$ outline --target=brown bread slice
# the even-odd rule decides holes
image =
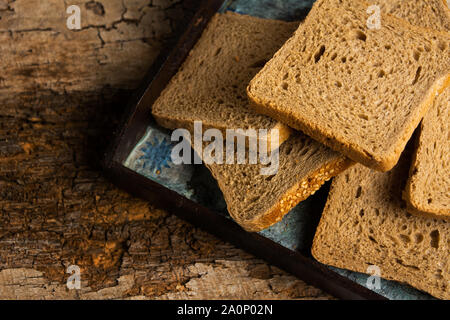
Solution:
[[[409,213],[432,215],[447,219],[450,219],[450,166],[449,162],[450,150],[449,110],[450,100],[450,89],[446,89],[437,99],[422,121],[418,137],[416,153],[410,171],[410,177],[405,189],[404,198],[407,203]],[[390,13],[406,20],[412,24],[444,31],[450,31],[450,11],[444,0],[425,0],[421,1],[411,0],[373,0],[373,2],[381,4],[382,9]]]
[[[261,167],[267,167],[260,164],[211,164],[207,166],[217,181],[227,204],[228,211],[235,221],[248,231],[260,231],[280,221],[291,209],[317,191],[323,183],[353,164],[351,160],[300,133],[294,133],[279,149],[279,167],[276,174],[270,176],[262,175],[260,171]]]
[[[450,299],[450,222],[439,219],[432,219],[408,214],[401,198],[401,190],[408,174],[410,156],[404,155],[392,171],[385,173],[373,171],[359,164],[354,166],[334,179],[326,205],[313,242],[312,254],[321,263],[359,272],[366,273],[369,265],[377,265],[381,270],[381,278],[407,283],[438,298]]]
[[[405,189],[404,197],[408,205],[408,211],[419,214],[432,215],[446,219],[450,219],[450,130],[449,126],[450,122],[449,112],[450,104],[450,88],[447,88],[436,100],[433,106],[427,113],[421,124],[417,147],[410,171],[410,177]]]
[[[404,147],[438,93],[450,83],[450,33],[415,27],[398,18],[382,13],[380,30],[367,28],[369,3],[361,0],[318,0],[305,21],[296,32],[256,76],[246,90],[255,110],[279,120],[303,132],[352,159],[376,170],[387,171],[396,164]]]
[[[263,19],[229,12],[222,14],[216,14],[211,21],[179,71],[172,79],[152,108],[153,115],[160,125],[170,129],[183,128],[193,131],[193,121],[202,121],[204,129],[215,128],[222,130],[224,134],[226,129],[279,129],[280,144],[286,140],[291,132],[290,128],[266,116],[258,114],[249,108],[245,90],[248,83],[299,26],[298,22],[287,22]]]

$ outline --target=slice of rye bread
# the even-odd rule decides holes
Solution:
[[[247,151],[247,164],[206,164],[224,195],[228,210],[232,218],[246,230],[252,232],[258,232],[280,221],[291,209],[317,191],[323,183],[355,163],[351,160],[298,132],[292,134],[286,142],[279,147],[279,166],[276,175],[262,175],[260,169],[269,166],[258,164],[249,164]]]
[[[389,172],[383,173],[374,171],[359,164],[354,166],[334,179],[326,205],[313,242],[312,254],[321,263],[368,274],[368,266],[375,265],[379,267],[383,278],[407,283],[438,298],[450,299],[450,222],[440,219],[432,219],[409,214],[406,210],[401,197],[402,189],[408,173],[411,155],[403,155],[395,168]]]
[[[367,29],[369,3],[361,0],[317,0],[305,21],[296,32],[249,84],[247,93],[255,110],[279,120],[303,132],[354,160],[379,171],[388,171],[396,164],[407,142],[432,103],[437,93],[450,84],[450,33],[415,27],[401,19],[381,13],[381,29]]]
[[[246,94],[246,86],[254,76],[293,33],[298,28],[299,22],[287,22],[263,19],[231,12],[214,16],[179,71],[172,79],[153,106],[152,111],[154,117],[161,126],[171,129],[184,128],[192,131],[194,121],[202,121],[204,130],[215,128],[220,130],[225,134],[226,129],[268,129],[279,129],[280,144],[287,139],[292,130],[288,127],[268,117],[257,113],[249,108],[249,104]]]
[[[416,142],[417,146],[410,172],[410,177],[405,189],[404,198],[407,203],[409,213],[422,214],[429,216],[436,216],[446,219],[450,219],[450,166],[449,162],[450,146],[449,112],[450,98],[450,91],[448,87],[436,100],[422,121],[419,134]],[[372,2],[380,4],[382,9],[389,13],[404,19],[412,24],[444,31],[450,31],[450,11],[445,0],[425,0],[421,1],[411,0],[372,0]]]
[[[421,124],[420,129],[419,137],[416,142],[417,146],[410,171],[409,179],[405,189],[404,195],[408,208],[409,213],[422,214],[429,216],[435,216],[446,219],[450,219],[450,130],[449,126],[450,120],[449,114],[450,102],[450,88],[447,88],[436,100],[433,106],[427,113]]]

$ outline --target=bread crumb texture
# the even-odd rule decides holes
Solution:
[[[383,278],[407,283],[438,298],[450,299],[450,265],[449,261],[450,243],[450,222],[440,219],[432,219],[409,214],[401,197],[401,191],[409,170],[410,156],[404,155],[392,171],[385,173],[376,172],[358,164],[336,177],[332,184],[331,190],[313,242],[312,253],[317,260],[325,264],[364,273],[367,273],[368,266],[375,265],[379,267]]]
[[[382,13],[381,18],[381,29],[369,29],[367,25],[369,3],[361,0],[318,0],[305,21],[296,32],[248,85],[247,92],[254,109],[301,131],[354,160],[379,171],[387,171],[394,167],[411,136],[435,98],[436,94],[450,84],[450,64],[449,33],[413,26],[401,19]]]
[[[418,138],[416,151],[410,171],[410,177],[405,190],[405,199],[408,204],[408,211],[419,214],[434,215],[441,218],[450,219],[450,130],[449,125],[450,87],[438,97],[433,106],[426,115],[422,122]]]
[[[323,183],[352,165],[352,161],[300,133],[295,133],[279,149],[279,165],[277,173],[269,176],[261,174],[261,168],[266,166],[259,164],[213,164],[207,165],[217,182],[224,195],[228,207],[228,211],[235,221],[248,231],[260,231],[280,221],[292,208],[318,190]]]
[[[406,186],[404,197],[410,213],[430,216],[435,216],[446,219],[450,219],[450,167],[449,163],[450,147],[449,115],[450,91],[448,87],[436,100],[422,121],[416,144],[416,153],[410,171],[410,178]],[[450,11],[445,0],[426,0],[422,1],[408,0],[372,0],[380,3],[383,10],[406,20],[412,24],[444,31],[450,31]]]
[[[280,143],[284,142],[289,136],[291,132],[290,128],[264,115],[259,114],[248,107],[249,103],[246,94],[246,87],[249,82],[298,27],[298,22],[287,22],[263,19],[230,12],[214,16],[178,72],[171,80],[152,107],[152,113],[156,120],[161,126],[171,129],[183,128],[193,130],[194,121],[202,121],[204,130],[212,128],[219,129],[225,134],[226,129],[279,129]]]

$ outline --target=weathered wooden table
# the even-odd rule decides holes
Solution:
[[[0,298],[48,299],[137,298],[145,299],[204,298],[307,298],[322,299],[331,297],[319,290],[161,210],[156,209],[156,205],[134,198],[119,190],[103,178],[99,163],[129,97],[161,50],[170,45],[189,20],[199,0],[102,0],[98,1],[76,0],[0,0]],[[78,5],[81,10],[81,30],[68,30],[66,23],[69,16],[65,8],[70,5]],[[78,265],[81,271],[81,290],[69,290],[66,285],[69,265]]]

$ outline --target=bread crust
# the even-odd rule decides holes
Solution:
[[[273,150],[281,145],[290,137],[294,130],[287,126],[280,123],[278,123],[272,128],[268,129],[268,134],[266,139],[262,138],[258,135],[258,145],[262,143],[267,143],[268,147],[268,150]],[[155,114],[153,115],[158,125],[159,125],[165,128],[174,130],[181,128],[185,129],[193,133],[194,127],[194,121],[181,120],[160,115]],[[216,129],[220,130],[225,140],[226,135],[226,131],[233,128],[221,127],[202,121],[203,130],[202,134],[209,129]],[[271,141],[272,133],[271,135],[272,130],[278,130],[279,136],[279,142]],[[234,128],[236,129],[244,129],[242,128]],[[252,129],[258,130],[258,128],[254,128]]]
[[[278,200],[276,204],[271,207],[268,211],[249,220],[242,220],[238,217],[230,213],[235,220],[248,232],[258,232],[267,228],[282,220],[283,217],[293,208],[299,203],[315,193],[324,183],[353,165],[355,163],[349,159],[344,157],[340,157],[331,162],[307,176],[292,187],[281,197]]]

